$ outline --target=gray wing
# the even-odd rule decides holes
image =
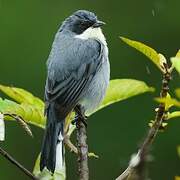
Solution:
[[[45,99],[47,104],[51,102],[56,102],[56,105],[60,114],[65,117],[76,105],[81,97],[82,97],[86,89],[92,80],[95,74],[101,66],[102,62],[102,57],[103,45],[99,42],[95,40],[76,40],[72,42],[70,42],[68,48],[65,43],[62,47],[59,43],[60,48],[58,49],[56,44],[53,45],[52,53],[49,58],[48,69],[48,75],[46,83],[45,95]]]

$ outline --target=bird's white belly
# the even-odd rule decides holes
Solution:
[[[108,57],[108,50],[106,40],[102,32],[101,28],[94,28],[90,27],[80,35],[76,35],[76,38],[79,38],[85,40],[90,39],[94,39],[100,41],[103,45],[104,49],[103,52],[102,65],[99,70],[95,75],[87,90],[82,98],[81,100],[80,98],[79,104],[84,108],[86,116],[87,115],[91,113],[96,110],[96,109],[99,105],[103,99],[106,93],[106,89],[107,89],[109,83],[110,73],[110,67]]]
[[[102,66],[96,74],[93,79],[88,88],[88,89],[82,99],[80,100],[79,105],[80,103],[85,110],[85,114],[87,115],[91,113],[96,110],[96,109],[100,104],[104,97],[106,93],[107,88],[109,83],[110,73],[110,67],[109,62],[110,61],[106,60],[105,61],[102,65]]]

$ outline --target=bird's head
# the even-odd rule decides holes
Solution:
[[[78,35],[82,34],[85,31],[89,28],[98,28],[106,23],[103,22],[98,20],[96,15],[94,13],[84,10],[78,10],[66,19],[63,23],[60,29],[60,31],[69,31],[74,33]]]

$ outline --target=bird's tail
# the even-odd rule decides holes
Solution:
[[[50,171],[53,173],[54,173],[56,166],[63,166],[64,156],[63,158],[64,154],[63,149],[64,149],[63,144],[63,133],[64,119],[59,119],[59,117],[57,117],[57,113],[55,111],[54,104],[50,104],[47,110],[47,119],[46,128],[43,141],[41,154],[40,165],[40,170],[42,171],[44,168],[45,167]]]

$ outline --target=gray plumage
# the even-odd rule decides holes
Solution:
[[[101,25],[94,14],[88,11],[80,10],[75,13],[64,21],[56,35],[52,47],[52,49],[47,62],[48,71],[45,90],[45,94],[46,108],[45,113],[47,117],[47,121],[45,134],[42,149],[40,168],[41,170],[45,167],[52,172],[54,172],[56,164],[56,147],[58,142],[63,140],[58,140],[59,135],[63,136],[63,127],[66,116],[79,104],[87,114],[95,110],[102,100],[105,94],[109,81],[109,76],[110,72],[108,56],[108,50],[103,34],[100,34],[100,39],[97,34],[102,32],[99,28],[96,35],[96,30]]]

